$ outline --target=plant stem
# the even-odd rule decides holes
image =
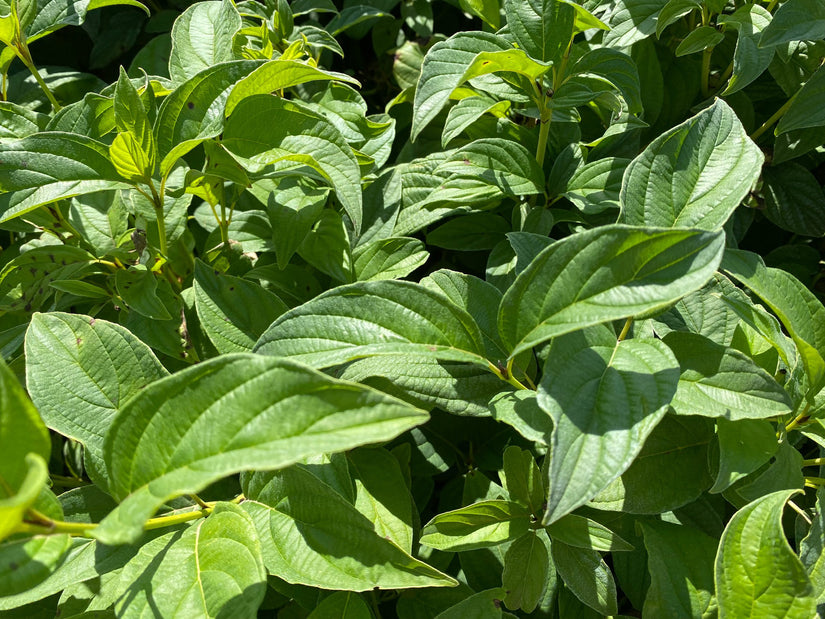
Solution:
[[[778,3],[778,0],[771,0],[766,8],[767,12],[772,12]]]
[[[40,74],[32,58],[27,45],[25,41],[19,40],[13,49],[18,57],[32,74],[49,101],[55,113],[59,112],[62,108]]]
[[[73,477],[54,474],[51,474],[50,477],[53,484],[60,487],[67,488],[75,488],[90,485],[87,481]]]
[[[802,465],[803,467],[814,466],[818,466],[825,465],[825,458],[816,458],[812,459],[803,460]]]
[[[622,341],[626,338],[630,331],[631,327],[633,323],[633,316],[627,318],[625,323],[617,339],[618,343]]]
[[[806,521],[809,526],[812,522],[806,513],[800,507],[796,505],[793,501],[789,500],[788,503],[791,507],[795,511]]]
[[[779,121],[779,120],[788,110],[798,94],[798,90],[783,106],[751,134],[750,138],[755,141],[769,128]]]
[[[825,487],[825,478],[819,477],[805,477],[805,485],[809,487],[817,488]]]
[[[701,92],[703,97],[706,98],[709,96],[709,84],[710,66],[713,48],[707,48],[703,50],[702,58],[701,79]]]
[[[542,110],[540,122],[540,127],[539,138],[536,155],[536,159],[539,165],[542,166],[544,161],[552,116],[552,111],[545,116],[544,110]]]
[[[513,361],[511,360],[506,367],[501,369],[493,364],[488,362],[488,368],[501,380],[510,384],[520,390],[528,390],[530,389],[513,376],[512,369]]]
[[[156,216],[160,247],[159,248],[161,254],[165,257],[167,254],[167,246],[163,200],[155,188],[151,179],[147,179],[147,183],[151,190]]]
[[[805,423],[810,419],[808,414],[811,404],[808,402],[802,412],[789,423],[785,427],[785,432],[788,433],[800,425]]]

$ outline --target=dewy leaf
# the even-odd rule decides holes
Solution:
[[[596,324],[661,309],[705,284],[719,265],[724,247],[724,233],[695,230],[671,230],[609,225],[576,234],[554,243],[541,252],[518,276],[503,298],[499,311],[498,325],[502,338],[511,348],[511,358],[551,338]]]
[[[201,326],[220,353],[243,352],[250,352],[258,338],[276,318],[287,310],[287,306],[275,295],[250,280],[220,273],[199,260],[196,260],[193,286],[195,295],[195,306]]]
[[[678,388],[671,404],[677,414],[722,417],[731,421],[742,419],[761,419],[784,415],[792,411],[792,403],[787,393],[771,374],[760,367],[748,356],[737,350],[720,345],[701,335],[692,333],[672,332],[665,337],[664,341],[677,357],[681,368]]]
[[[506,40],[494,34],[481,32],[459,32],[448,39],[437,43],[428,51],[423,61],[414,100],[411,139],[415,140],[422,130],[440,113],[453,91],[465,81],[464,73],[480,52],[511,51],[512,47]]]
[[[500,500],[486,500],[434,516],[422,529],[421,544],[440,550],[464,551],[495,546],[503,542],[516,539],[527,533],[530,523],[530,512],[523,506],[515,502]]]
[[[0,145],[0,219],[1,223],[29,212],[40,206],[75,196],[112,189],[129,188],[110,161],[108,147],[101,143],[81,135],[61,132],[42,132],[17,140],[3,140]]]
[[[103,472],[103,448],[104,436],[116,412],[126,400],[149,384],[168,374],[149,347],[124,328],[116,324],[82,315],[51,312],[34,315],[27,331],[25,344],[27,385],[32,398],[50,428],[83,444],[89,456],[98,463],[97,468]]]
[[[718,99],[712,106],[655,139],[628,167],[624,177],[620,198],[622,205],[621,221],[628,224],[668,227],[694,227],[710,230],[720,229],[749,192],[759,176],[764,157],[761,151],[748,136],[735,113],[723,100]]]
[[[574,8],[570,4],[557,0],[504,0],[504,7],[507,18],[507,24],[518,45],[534,58],[543,61],[556,63],[560,61],[572,39],[576,15]]]
[[[816,296],[797,279],[787,272],[779,269],[766,267],[761,257],[756,254],[739,250],[726,250],[722,268],[752,291],[775,313],[787,330],[796,345],[803,362],[809,383],[809,397],[813,397],[825,385],[825,308]]]
[[[816,596],[804,567],[789,545],[782,528],[782,514],[784,505],[797,490],[781,490],[756,499],[738,511],[729,521],[721,538],[715,564],[715,580],[720,619],[755,619],[767,616],[782,617],[813,617],[816,607]]]
[[[219,2],[198,2],[192,5],[175,20],[171,33],[172,45],[169,61],[169,74],[175,84],[181,84],[201,71],[222,62],[236,60],[233,51],[233,36],[241,29],[242,23],[241,17],[232,0],[223,0]]]
[[[696,617],[707,618],[715,616],[716,604],[712,575],[717,543],[715,539],[696,529],[656,520],[646,520],[640,523],[648,556],[648,569],[652,582],[645,598],[643,613],[646,617]]]
[[[159,110],[155,125],[155,134],[161,175],[166,175],[171,171],[176,161],[203,141],[220,135],[224,125],[224,109],[229,92],[234,84],[249,74],[262,63],[258,61],[245,60],[221,63],[203,70],[176,88],[164,101]]]
[[[278,473],[256,473],[243,479],[246,499],[241,507],[252,516],[262,542],[264,561],[268,572],[290,583],[352,591],[367,591],[375,588],[388,589],[453,586],[456,582],[445,574],[414,558],[377,532],[373,524],[347,500],[303,467],[292,467]]]
[[[555,339],[551,346],[538,394],[539,405],[553,418],[554,427],[551,439],[551,459],[547,475],[548,495],[543,524],[550,524],[589,501],[616,479],[632,464],[650,433],[665,414],[678,382],[678,363],[668,347],[658,340],[628,340],[617,342],[610,327],[600,326],[581,333]]]
[[[137,539],[143,524],[165,501],[182,494],[198,491],[217,479],[248,469],[279,469],[311,455],[345,450],[361,445],[390,439],[427,419],[427,413],[363,386],[336,380],[290,361],[257,355],[237,354],[214,358],[147,386],[120,409],[107,435],[104,452],[110,475],[111,494],[122,501],[94,533],[105,543],[126,543]]]
[[[252,519],[238,506],[226,502],[217,504],[209,517],[200,520],[179,534],[175,534],[156,556],[139,553],[120,573],[120,581],[128,584],[126,590],[115,605],[116,616],[128,619],[150,616],[160,616],[171,619],[183,619],[193,617],[224,617],[231,608],[231,617],[239,619],[254,619],[266,593],[266,573],[263,562],[261,547]]]
[[[433,358],[471,362],[487,366],[479,328],[468,313],[452,303],[443,295],[418,284],[396,280],[359,283],[337,287],[286,313],[277,319],[257,342],[255,352],[280,357],[290,357],[316,367],[327,367],[368,356],[401,353],[429,353]]]
[[[332,186],[339,200],[355,226],[356,232],[360,229],[362,214],[361,174],[356,157],[342,135],[328,119],[301,103],[267,95],[255,95],[242,100],[227,121],[222,140],[223,145],[251,171],[258,172],[279,161],[292,162],[310,167]],[[278,123],[270,121],[274,118],[279,118]]]
[[[779,7],[770,24],[763,33],[759,43],[760,47],[770,47],[793,41],[812,41],[825,38],[825,6],[817,0],[789,0]]]
[[[295,60],[275,59],[261,66],[234,86],[227,101],[225,113],[228,117],[243,99],[253,95],[271,93],[312,81],[339,81],[361,86],[357,80],[346,74],[330,71]]]

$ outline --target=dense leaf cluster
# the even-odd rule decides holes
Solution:
[[[825,618],[825,307],[821,304],[825,226],[825,5],[819,0],[234,0],[145,6],[134,0],[0,0],[0,567],[0,615],[12,618],[70,617],[438,619],[640,617]]]

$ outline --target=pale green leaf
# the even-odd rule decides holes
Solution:
[[[279,469],[310,455],[346,450],[359,445],[388,440],[427,419],[427,414],[402,402],[356,384],[336,380],[290,361],[257,355],[236,354],[217,357],[147,386],[120,409],[107,435],[104,452],[110,475],[110,491],[122,502],[95,531],[96,537],[108,543],[127,543],[139,536],[143,523],[166,501],[181,494],[196,492],[220,478],[248,469]],[[167,446],[161,454],[157,449],[161,444]]]
[[[669,348],[657,340],[628,340],[617,342],[613,331],[607,327],[600,327],[553,340],[538,393],[539,404],[553,419],[554,427],[551,439],[552,455],[547,473],[548,497],[543,523],[550,524],[589,501],[627,470],[641,450],[647,437],[665,414],[678,382],[678,363]]]
[[[667,335],[664,340],[678,359],[681,369],[678,388],[671,404],[677,414],[722,417],[731,421],[742,419],[759,419],[785,415],[792,411],[792,403],[788,395],[779,383],[747,355],[735,349],[719,345],[699,334],[674,332]]]
[[[624,177],[621,195],[622,208],[621,221],[628,224],[670,227],[696,227],[708,230],[720,229],[749,192],[759,176],[764,155],[748,136],[735,113],[726,103],[719,98],[712,106],[655,139],[628,167]]]
[[[506,541],[516,539],[527,533],[530,523],[530,515],[528,510],[520,504],[503,500],[487,500],[437,515],[422,528],[421,544],[440,550],[464,551],[495,546]]]
[[[172,46],[169,58],[169,74],[176,85],[181,84],[194,76],[198,73],[219,63],[236,59],[233,53],[233,37],[241,28],[242,23],[240,14],[231,0],[223,0],[219,2],[198,2],[192,5],[175,20],[171,34]]]
[[[241,505],[252,516],[262,542],[264,561],[268,572],[291,583],[352,591],[367,591],[377,587],[384,589],[453,586],[456,581],[432,567],[414,558],[379,533],[368,519],[338,493],[302,467],[292,467],[279,473],[257,473],[245,478],[244,491],[247,500]]]
[[[445,297],[418,284],[397,280],[386,280],[353,284],[335,288],[288,312],[278,318],[257,342],[255,351],[267,355],[293,358],[317,367],[328,367],[367,356],[402,353],[429,353],[436,359],[467,361],[486,366],[481,338],[477,325],[469,314],[452,303]]]
[[[220,353],[243,352],[251,351],[258,338],[277,317],[287,310],[287,306],[276,296],[250,280],[220,273],[199,260],[195,262],[194,287],[195,305],[201,327]]]
[[[572,235],[547,247],[520,273],[502,300],[498,319],[501,336],[511,349],[511,358],[551,338],[596,324],[662,309],[705,284],[719,265],[723,252],[724,234],[694,230],[670,230],[610,225]]]
[[[361,176],[356,157],[340,133],[328,119],[299,102],[289,101],[268,95],[255,95],[242,100],[227,121],[222,141],[223,145],[252,172],[261,172],[271,165],[280,162],[308,166],[321,176],[334,190],[339,200],[355,226],[357,232],[360,228],[362,215]],[[280,120],[276,124],[269,121],[276,117]]]
[[[715,580],[720,619],[754,619],[767,616],[792,618],[813,617],[816,606],[816,596],[804,567],[789,545],[782,527],[782,514],[785,503],[798,491],[782,490],[756,499],[738,511],[729,521],[721,538],[715,564]]]
[[[121,177],[109,159],[108,147],[103,144],[81,135],[61,132],[43,132],[16,140],[3,140],[0,146],[0,223],[29,212],[40,206],[75,196],[107,190],[125,188],[129,186]]]

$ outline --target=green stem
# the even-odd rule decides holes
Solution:
[[[59,112],[62,108],[40,74],[32,58],[27,45],[25,41],[18,41],[13,49],[18,57],[32,74],[49,101],[55,113]]]
[[[805,477],[805,485],[809,487],[816,488],[825,487],[825,478],[819,477]]]
[[[622,341],[626,338],[630,331],[631,327],[633,323],[633,317],[628,317],[617,339],[618,343]]]
[[[147,179],[147,183],[150,188],[154,205],[156,216],[160,247],[159,248],[160,252],[163,256],[167,256],[167,245],[164,210],[161,195],[157,192],[151,179]]]
[[[547,115],[542,108],[540,123],[540,131],[536,155],[536,159],[539,165],[542,166],[544,161],[552,116],[552,111]]]
[[[825,465],[825,458],[815,458],[813,459],[809,459],[803,460],[802,465],[803,467],[814,466],[818,466]]]
[[[89,482],[73,477],[51,474],[50,477],[53,484],[60,487],[67,488],[75,488],[90,485]]]
[[[809,410],[811,406],[810,402],[807,402],[805,407],[802,412],[793,419],[790,423],[785,426],[785,433],[788,433],[800,425],[806,423],[809,419]]]
[[[767,12],[772,12],[778,3],[778,0],[771,0],[766,8]]]
[[[529,390],[529,388],[527,387],[514,377],[512,372],[513,360],[510,361],[505,369],[500,369],[491,363],[488,362],[488,368],[501,380],[510,384],[520,390]]]
[[[786,113],[797,96],[799,91],[796,92],[785,104],[756,130],[751,134],[750,138],[755,141],[768,129],[780,120],[782,116]]]
[[[702,58],[701,81],[701,88],[702,96],[706,99],[709,95],[709,83],[710,67],[712,52],[712,48],[707,48],[703,51]]]

